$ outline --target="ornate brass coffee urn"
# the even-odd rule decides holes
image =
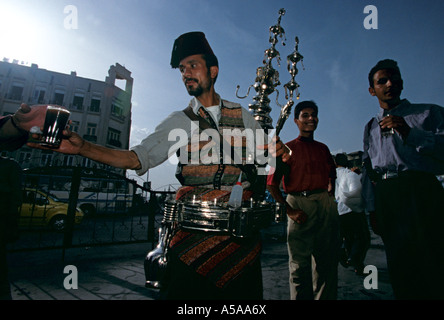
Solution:
[[[251,88],[254,88],[257,93],[253,98],[254,102],[249,105],[249,109],[255,118],[261,125],[264,130],[273,128],[272,123],[270,101],[269,95],[276,92],[276,103],[281,109],[280,115],[276,125],[275,135],[279,134],[285,122],[291,113],[291,110],[294,103],[293,98],[296,93],[296,99],[300,98],[298,93],[299,84],[295,81],[295,77],[298,73],[297,66],[298,62],[303,62],[303,56],[298,52],[299,40],[296,36],[295,43],[294,51],[287,56],[287,69],[291,77],[288,83],[284,84],[286,104],[282,106],[278,101],[279,95],[277,88],[280,84],[279,76],[279,72],[273,68],[272,62],[275,58],[279,67],[280,65],[280,54],[276,47],[281,37],[282,45],[285,46],[285,32],[281,25],[281,19],[286,13],[285,9],[279,9],[279,14],[278,23],[269,28],[270,35],[269,40],[271,47],[265,51],[263,65],[257,68],[255,83],[249,87],[246,96],[240,97],[238,93],[240,86],[237,86],[236,92],[236,96],[241,99],[248,97]]]
[[[271,47],[266,50],[264,54],[263,65],[257,68],[255,83],[249,86],[246,96],[238,96],[239,84],[236,90],[236,96],[241,99],[248,97],[251,88],[254,88],[257,94],[253,98],[254,102],[249,105],[249,110],[265,131],[267,135],[273,133],[272,119],[270,115],[271,109],[269,96],[276,91],[276,104],[281,108],[274,135],[279,136],[285,122],[291,113],[294,102],[293,98],[299,99],[298,84],[295,80],[298,70],[297,65],[299,62],[303,63],[303,56],[298,52],[299,40],[296,36],[295,43],[294,51],[287,56],[287,70],[292,78],[284,85],[286,104],[282,105],[278,102],[279,96],[279,92],[277,88],[281,85],[279,78],[279,73],[272,65],[274,58],[280,67],[280,54],[276,47],[281,37],[282,45],[285,46],[285,32],[281,24],[281,20],[286,11],[282,7],[279,11],[278,23],[269,27],[269,40]],[[265,196],[266,182],[266,164],[257,164],[257,172],[261,172],[255,184],[261,188],[260,193]],[[280,158],[268,160],[275,160],[272,166],[281,167],[285,173],[288,168]]]

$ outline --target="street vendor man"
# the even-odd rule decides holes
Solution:
[[[236,184],[242,171],[233,159],[213,154],[215,149],[222,153],[222,148],[213,148],[209,151],[202,152],[213,139],[195,144],[190,143],[195,135],[199,135],[199,127],[192,126],[191,118],[196,117],[205,120],[214,131],[223,135],[225,129],[260,130],[260,125],[247,110],[238,104],[222,99],[216,92],[214,87],[219,71],[218,61],[203,32],[190,32],[181,35],[174,42],[170,67],[179,69],[182,80],[188,93],[193,97],[187,107],[173,112],[156,127],[155,131],[130,150],[119,150],[103,147],[84,140],[77,134],[68,130],[64,132],[66,136],[56,151],[68,154],[77,154],[114,167],[136,170],[137,174],[142,175],[150,169],[159,165],[172,156],[179,156],[177,177],[183,186],[176,193],[176,201],[213,201],[217,203],[228,202],[232,186]],[[245,238],[234,237],[230,234],[185,229],[179,228],[173,235],[169,245],[168,256],[169,260],[165,284],[161,289],[162,299],[213,300],[225,299],[236,300],[259,300],[263,298],[262,276],[260,259],[261,249],[260,232]],[[271,143],[262,145],[274,157],[281,157],[286,162],[290,156],[287,147],[276,137]],[[247,175],[242,175],[243,199],[248,201],[252,196],[252,183],[247,180]],[[246,156],[245,138],[241,143],[235,143],[235,139],[228,139],[243,162]],[[181,144],[182,139],[170,141],[169,136],[173,132],[187,132],[187,139]],[[33,144],[27,144],[32,147],[43,147]],[[196,155],[205,154],[204,158]],[[188,110],[192,110],[191,117]]]

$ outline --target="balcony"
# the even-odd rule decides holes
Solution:
[[[107,145],[108,144],[115,147],[120,148],[122,147],[122,143],[118,140],[114,139],[110,139],[107,141]]]
[[[84,139],[91,142],[96,143],[97,141],[97,136],[95,135],[91,135],[85,134],[84,136],[83,134],[83,139]]]

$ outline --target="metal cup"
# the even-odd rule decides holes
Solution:
[[[63,134],[63,130],[66,128],[70,114],[70,112],[64,108],[57,106],[53,106],[49,105],[47,108],[44,126],[42,134],[37,143],[52,148],[58,148],[61,142]]]

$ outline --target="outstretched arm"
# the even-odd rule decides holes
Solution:
[[[135,152],[127,150],[118,150],[97,145],[84,140],[78,134],[67,129],[68,130],[64,130],[64,137],[59,148],[57,149],[49,149],[51,150],[66,154],[74,154],[83,156],[95,161],[119,168],[126,169],[134,169],[132,170],[140,169],[141,165],[139,160]],[[48,150],[48,148],[35,143],[27,143],[28,146],[35,148]]]

